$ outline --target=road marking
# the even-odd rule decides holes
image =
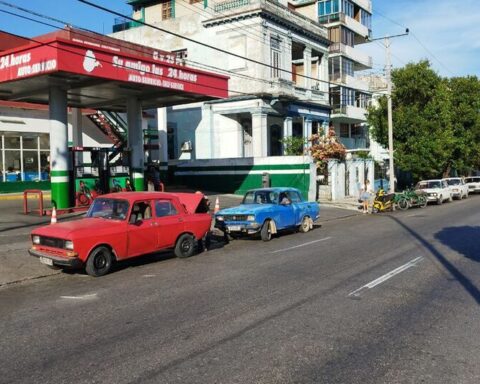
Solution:
[[[153,274],[145,274],[147,275],[143,275],[143,277],[147,278],[151,278],[157,276]]]
[[[400,273],[414,266],[424,258],[420,256],[401,266],[376,279],[354,291],[349,294],[348,296],[358,297],[360,292],[361,291],[368,288],[369,289],[373,288]]]
[[[97,293],[93,293],[95,294],[89,294],[77,296],[60,296],[60,298],[64,299],[81,300],[85,300],[92,299],[97,297]]]
[[[324,238],[301,244],[296,246],[291,247],[278,250],[270,252],[272,254],[290,250],[298,248],[312,244],[319,242],[324,241],[331,239],[331,237],[327,237],[325,238]]]

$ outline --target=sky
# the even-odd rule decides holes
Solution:
[[[480,77],[480,0],[372,0],[373,9],[372,24],[372,38],[380,38],[404,33],[407,27],[410,31],[408,36],[396,37],[391,39],[392,64],[394,68],[402,67],[408,63],[426,59],[430,61],[434,70],[442,76],[449,77],[474,75]],[[110,33],[116,16],[100,10],[76,0],[0,0],[0,30],[26,37],[33,37],[49,32],[66,24],[84,28],[106,34]],[[372,56],[374,64],[373,69],[368,72],[383,74],[385,63],[385,49],[381,39],[358,47]],[[131,9],[126,0],[88,0],[94,3],[128,16],[131,16]],[[23,12],[19,9],[10,7],[6,4],[27,9],[60,21],[58,22]],[[50,26],[17,17],[10,13],[19,14],[53,25]]]

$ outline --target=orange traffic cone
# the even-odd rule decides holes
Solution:
[[[56,210],[55,206],[53,206],[51,214],[51,223],[49,224],[53,224],[57,223],[57,217]]]
[[[220,210],[219,199],[217,196],[215,203],[214,212],[215,213],[216,213]]]

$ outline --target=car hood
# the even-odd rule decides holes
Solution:
[[[428,193],[437,193],[441,192],[441,189],[437,188],[425,188],[421,189],[423,192]]]
[[[124,221],[101,219],[103,218],[83,218],[83,219],[59,223],[38,228],[32,231],[32,235],[38,235],[48,237],[67,239],[71,238],[73,231],[77,235],[86,232],[90,234],[98,234],[108,228],[110,229],[126,223]]]
[[[254,214],[260,212],[264,212],[269,211],[276,205],[272,204],[241,204],[241,205],[221,210],[216,215],[221,215],[242,214]]]

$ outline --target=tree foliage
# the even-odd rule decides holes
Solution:
[[[428,61],[407,65],[403,68],[392,71],[392,79],[394,90],[392,94],[393,115],[394,153],[396,165],[403,170],[410,171],[415,179],[439,177],[449,174],[452,170],[456,170],[461,174],[466,174],[480,165],[479,143],[480,135],[480,83],[476,77],[445,79],[432,70]],[[373,138],[384,146],[388,147],[387,99],[385,95],[379,99],[378,106],[370,108],[368,112],[368,120]]]

